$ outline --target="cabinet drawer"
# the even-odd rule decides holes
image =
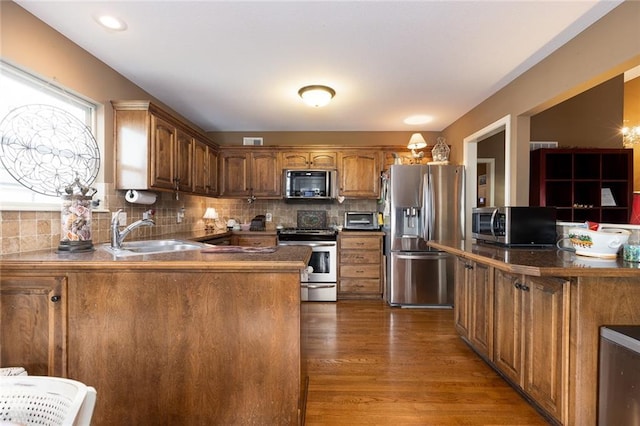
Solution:
[[[276,245],[276,236],[232,236],[231,241],[232,245],[244,246],[259,247],[268,247]]]
[[[380,279],[341,279],[339,284],[340,292],[349,293],[373,293],[380,294],[381,290]]]
[[[364,264],[362,265],[342,265],[340,268],[340,277],[343,278],[345,277],[350,278],[373,278],[380,279],[380,265],[372,265]]]
[[[380,250],[381,246],[381,238],[377,237],[343,237],[340,242],[341,249],[352,249],[375,250]]]
[[[344,250],[340,252],[340,261],[341,265],[352,264],[380,264],[381,260],[381,253],[377,251],[358,251],[352,250],[350,251]]]

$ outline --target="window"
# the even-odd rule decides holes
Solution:
[[[86,126],[95,138],[96,120],[96,105],[58,86],[40,79],[0,60],[0,119],[0,126],[7,127],[10,113],[18,108],[30,105],[41,105],[45,108],[55,107],[56,111],[62,110],[74,117]],[[6,150],[0,153],[4,162],[0,164],[0,210],[60,210],[60,197],[53,195],[45,195],[41,193],[46,191],[32,190],[17,181],[8,169],[9,165],[5,165],[10,157]],[[25,119],[23,127],[29,132],[36,132],[36,129],[28,129],[30,125],[36,125]],[[104,149],[98,144],[97,161],[103,161],[98,153]],[[97,183],[95,180],[90,186],[96,187]],[[40,158],[46,162],[46,154]],[[11,170],[15,176],[17,167]],[[97,194],[93,200],[99,199]],[[24,171],[20,173],[29,174]]]

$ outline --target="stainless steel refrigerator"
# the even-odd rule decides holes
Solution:
[[[448,165],[392,165],[387,176],[385,202],[385,213],[388,217],[388,223],[385,227],[385,253],[387,257],[387,277],[386,300],[391,306],[419,306],[448,307],[453,305],[454,258],[449,254],[427,247],[426,240],[443,240],[458,241],[463,239],[464,227],[464,166]]]

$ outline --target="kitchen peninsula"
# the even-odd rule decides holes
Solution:
[[[508,248],[481,244],[469,240],[458,242],[430,241],[430,246],[447,252],[457,257],[456,266],[454,317],[456,329],[463,339],[489,364],[556,424],[596,426],[598,401],[598,355],[600,327],[604,325],[640,325],[640,311],[637,304],[640,299],[640,264],[578,256],[571,252],[553,249]]]
[[[117,258],[101,248],[89,253],[59,254],[52,251],[8,255],[0,258],[2,310],[2,362],[19,362],[33,375],[66,376],[94,386],[98,394],[92,425],[122,425],[299,424],[303,397],[300,337],[300,272],[307,264],[312,250],[307,247],[278,247],[267,253],[203,253],[199,250]]]

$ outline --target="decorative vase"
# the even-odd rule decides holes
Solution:
[[[433,162],[447,162],[449,157],[450,151],[450,147],[445,143],[446,139],[443,137],[438,137],[437,142],[432,149],[432,156]]]

